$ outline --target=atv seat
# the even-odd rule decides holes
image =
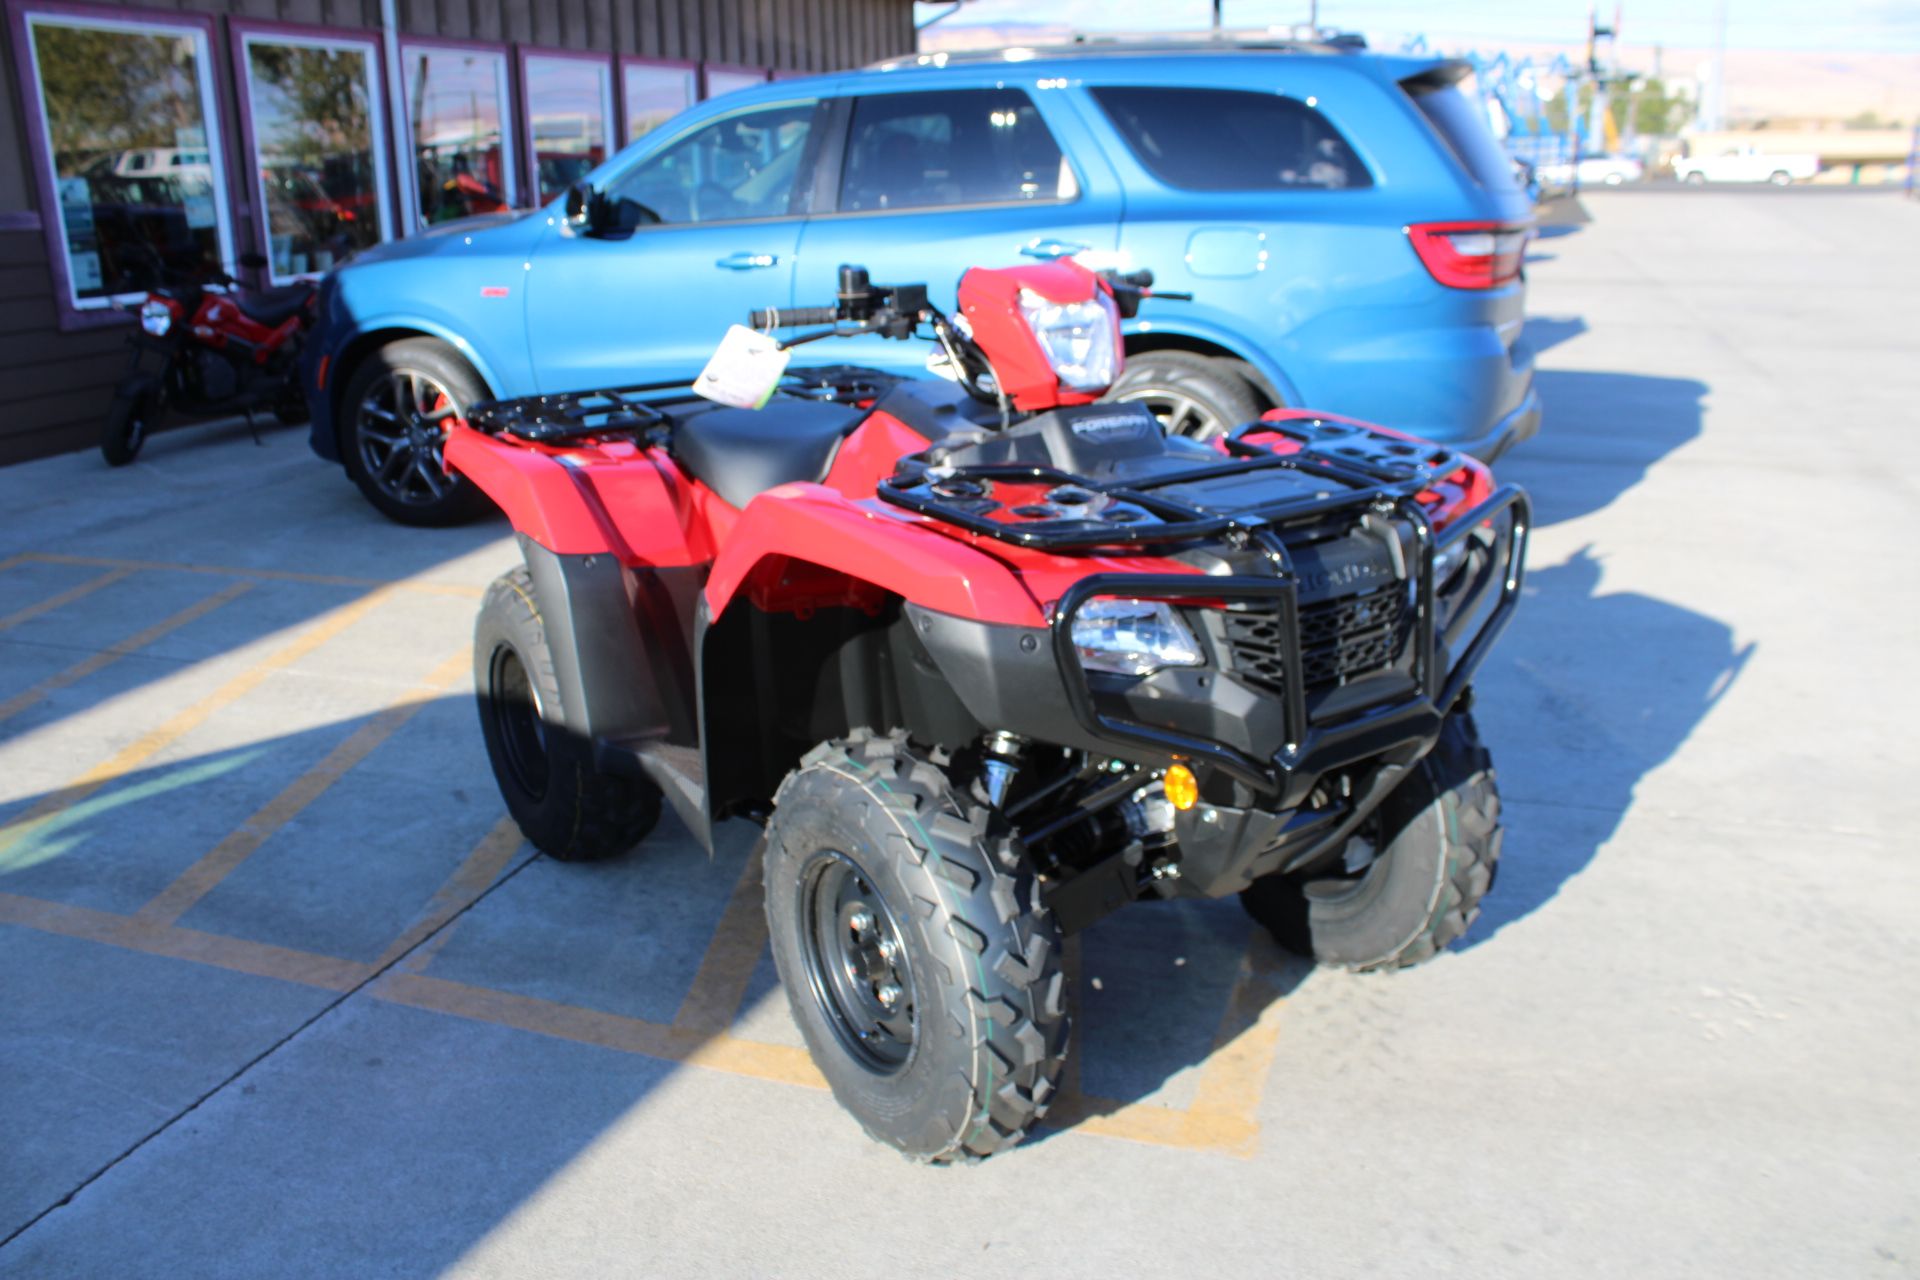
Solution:
[[[734,508],[744,508],[755,496],[778,485],[797,481],[818,482],[826,477],[842,440],[867,416],[866,411],[829,402],[789,399],[766,411],[724,407],[704,411],[681,422],[672,433],[671,452],[688,471]]]
[[[311,282],[301,282],[267,290],[239,290],[230,295],[240,311],[256,323],[275,328],[300,311],[316,288]]]

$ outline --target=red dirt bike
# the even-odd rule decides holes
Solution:
[[[305,421],[307,410],[293,374],[301,343],[313,320],[317,286],[308,281],[271,289],[251,289],[219,270],[186,278],[162,269],[167,282],[153,289],[138,307],[139,330],[128,337],[132,351],[127,372],[116,387],[103,432],[101,450],[108,464],[119,467],[135,460],[148,437],[173,410],[208,417],[244,413],[252,427],[254,410],[267,407],[287,425]],[[264,270],[267,260],[252,253],[241,258],[244,266]]]
[[[1498,791],[1468,710],[1470,680],[1517,607],[1529,518],[1527,499],[1467,455],[1332,415],[1277,410],[1206,445],[1169,436],[1143,406],[1094,402],[1120,368],[1119,321],[1149,298],[1150,278],[1106,276],[1063,261],[965,274],[954,318],[928,305],[925,286],[875,287],[849,267],[834,306],[755,314],[755,325],[826,324],[793,343],[855,332],[933,336],[954,380],[903,381],[850,367],[803,372],[761,410],[723,408],[660,385],[480,405],[450,433],[445,458],[508,512],[527,562],[492,586],[477,621],[475,661],[483,732],[503,797],[528,838],[557,859],[595,859],[631,849],[669,803],[702,841],[730,814],[765,822],[766,921],[794,1016],[834,1093],[875,1138],[923,1161],[984,1157],[1015,1143],[1048,1108],[1067,1044],[1070,996],[1060,966],[1062,936],[1138,899],[1234,894],[1286,944],[1331,965],[1387,970],[1427,959],[1465,933],[1493,879],[1500,839]]]

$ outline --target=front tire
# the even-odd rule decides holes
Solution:
[[[1769,177],[1768,181],[1774,186],[1786,186],[1791,185],[1793,179],[1790,173],[1783,171],[1775,171]]]
[[[1260,416],[1259,398],[1251,384],[1234,370],[1230,362],[1182,351],[1147,351],[1127,358],[1122,373],[1105,398],[1111,401],[1144,403],[1161,422],[1167,433],[1207,441]]]
[[[1362,971],[1404,968],[1428,960],[1467,932],[1493,882],[1501,845],[1500,804],[1490,753],[1481,744],[1470,714],[1460,710],[1447,718],[1435,746],[1388,797],[1366,830],[1378,853],[1358,876],[1263,877],[1241,893],[1242,906],[1286,948],[1330,966]]]
[[[951,784],[940,768],[898,736],[861,731],[814,749],[780,787],[766,842],[766,908],[773,953],[797,1023],[837,1099],[874,1138],[926,1163],[982,1158],[1016,1144],[1047,1109],[1065,1060],[1069,1023],[1060,936],[1026,856],[994,813]]]
[[[524,836],[545,853],[563,862],[607,859],[633,848],[654,827],[661,812],[662,793],[649,781],[603,774],[595,768],[591,743],[565,728],[550,648],[529,573],[521,567],[494,581],[483,600],[475,634],[475,684],[483,735],[501,795]]]
[[[348,473],[372,505],[396,522],[417,526],[441,527],[469,522],[492,510],[489,500],[467,479],[444,471],[443,448],[448,424],[463,419],[469,407],[489,395],[471,368],[444,344],[432,339],[408,339],[388,344],[367,356],[355,369],[341,398],[339,427],[340,449]]]
[[[150,390],[133,395],[116,395],[110,407],[102,437],[101,449],[104,459],[110,466],[119,467],[132,463],[140,452],[157,416],[157,398]]]

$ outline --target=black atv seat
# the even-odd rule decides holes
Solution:
[[[317,287],[310,282],[301,282],[263,291],[239,290],[230,295],[240,311],[256,322],[269,327],[277,327],[298,312]]]
[[[763,411],[722,407],[700,413],[681,422],[672,433],[671,451],[681,464],[731,506],[743,509],[754,496],[782,484],[798,481],[817,482],[825,478],[841,442],[866,416],[866,411],[829,402],[786,399]]]

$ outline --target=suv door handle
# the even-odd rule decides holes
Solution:
[[[715,266],[737,271],[775,267],[779,261],[778,255],[745,251],[739,251],[717,260]]]
[[[1082,243],[1066,241],[1048,237],[1035,239],[1021,247],[1019,251],[1022,255],[1045,260],[1052,260],[1071,256],[1089,250],[1091,246]]]

